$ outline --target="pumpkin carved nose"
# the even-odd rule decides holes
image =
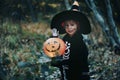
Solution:
[[[55,46],[52,46],[52,48],[55,48]]]

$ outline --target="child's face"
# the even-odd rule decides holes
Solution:
[[[64,25],[66,33],[67,33],[71,36],[73,36],[77,30],[78,26],[78,22],[77,22],[73,20],[68,20],[64,22]]]

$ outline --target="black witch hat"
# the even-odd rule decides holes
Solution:
[[[60,34],[64,34],[65,33],[65,29],[63,28],[62,23],[67,20],[74,20],[79,21],[80,25],[80,32],[83,34],[89,34],[91,32],[91,28],[90,23],[86,15],[79,11],[79,5],[77,1],[75,1],[72,6],[70,10],[63,11],[57,14],[52,18],[51,25],[51,29],[56,28],[59,32]]]

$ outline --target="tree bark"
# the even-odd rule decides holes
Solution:
[[[32,2],[31,0],[27,0],[27,3],[29,7],[31,15],[33,21],[36,22],[37,21],[34,11],[33,7]]]
[[[96,20],[97,20],[97,21],[101,26],[103,31],[106,35],[106,37],[107,37],[109,41],[109,45],[113,47],[115,44],[116,46],[116,44],[112,36],[111,35],[110,31],[109,26],[106,22],[104,18],[99,12],[95,4],[94,0],[85,0],[89,8],[92,10]]]
[[[67,10],[69,10],[71,6],[70,5],[68,0],[64,0],[65,4]]]
[[[112,8],[111,9],[110,1],[109,0],[105,0],[105,2],[107,10],[108,17],[108,21],[110,25],[111,26],[109,26],[112,32],[112,34],[111,34],[115,41],[117,45],[120,45],[120,41],[118,32],[117,29],[117,25],[116,27],[115,23],[113,19]]]

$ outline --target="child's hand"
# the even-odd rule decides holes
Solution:
[[[56,67],[60,66],[61,61],[62,63],[62,58],[59,56],[55,57],[54,56],[51,60],[51,66],[55,66]]]

